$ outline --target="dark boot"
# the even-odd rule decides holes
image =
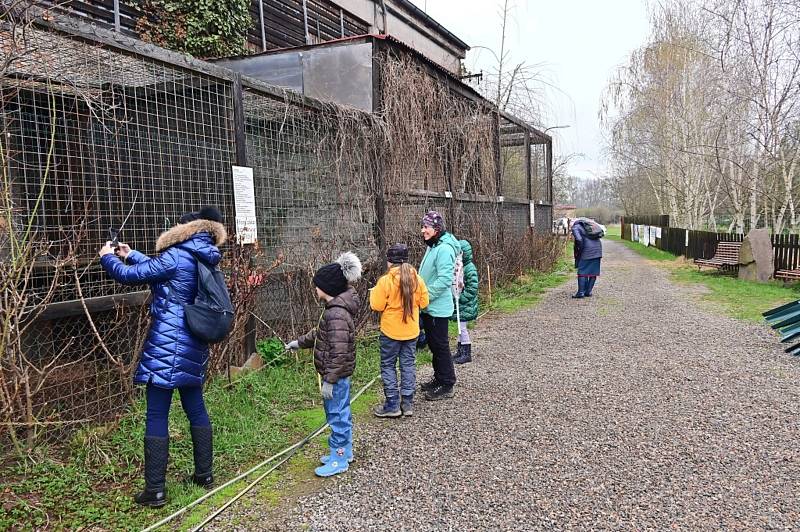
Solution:
[[[420,385],[420,389],[425,392],[430,391],[436,388],[440,385],[434,376],[434,378],[429,381]]]
[[[591,297],[596,280],[596,277],[591,277],[587,279],[587,284],[586,288],[585,297]]]
[[[472,361],[471,354],[471,344],[465,344],[461,347],[463,347],[462,353],[459,357],[454,360],[454,363],[461,364],[468,363]]]
[[[459,342],[457,345],[457,349],[455,353],[451,354],[454,361],[462,355],[463,345]]]
[[[402,412],[400,406],[400,399],[397,395],[393,397],[386,397],[386,402],[382,405],[378,405],[375,407],[373,412],[375,416],[385,418],[385,417],[394,418],[402,416]]]
[[[587,279],[584,277],[578,277],[578,290],[576,294],[571,297],[577,299],[584,298],[587,286]]]
[[[414,397],[412,393],[411,395],[405,395],[401,396],[401,409],[403,416],[408,417],[413,416],[413,399]]]
[[[454,390],[453,386],[438,385],[434,390],[428,391],[425,395],[425,399],[428,401],[436,401],[445,399],[449,399],[454,397]]]
[[[195,469],[192,478],[193,483],[205,489],[210,489],[213,485],[213,447],[212,426],[190,426],[193,448],[194,465]]]
[[[160,507],[165,505],[167,501],[166,496],[165,483],[166,471],[169,454],[169,437],[144,436],[144,467],[145,489],[134,497],[135,502],[143,506],[154,507]]]

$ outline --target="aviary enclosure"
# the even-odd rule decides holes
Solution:
[[[0,30],[3,75],[0,82],[0,156],[2,184],[0,199],[0,270],[3,288],[0,348],[0,422],[6,429],[1,441],[20,450],[83,424],[114,419],[129,403],[134,391],[129,379],[148,322],[147,287],[123,287],[112,282],[100,269],[96,254],[110,230],[131,213],[120,239],[150,255],[159,234],[177,222],[181,214],[207,203],[220,207],[232,229],[235,212],[231,166],[253,168],[259,237],[256,245],[226,247],[225,267],[237,308],[236,330],[229,341],[214,348],[210,367],[220,375],[252,352],[256,338],[295,334],[312,324],[319,311],[309,286],[313,270],[345,248],[355,251],[367,266],[367,278],[358,286],[363,293],[383,268],[382,254],[387,242],[408,241],[417,261],[423,252],[418,224],[427,208],[443,210],[450,230],[473,243],[483,279],[497,283],[553,259],[559,252],[552,240],[538,235],[534,228],[549,233],[551,216],[550,139],[515,119],[497,113],[487,102],[464,96],[412,54],[390,51],[379,55],[381,110],[371,113],[308,98],[209,63],[198,61],[69,19],[50,17],[35,21],[8,16]],[[361,324],[373,322],[365,310]]]

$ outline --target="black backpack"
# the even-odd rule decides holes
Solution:
[[[591,220],[583,220],[579,222],[583,225],[585,231],[586,237],[593,240],[596,240],[604,237],[604,232],[601,226],[595,222]]]
[[[223,273],[218,267],[211,267],[197,257],[198,275],[198,286],[197,295],[193,304],[182,303],[184,310],[186,324],[191,333],[199,339],[209,344],[219,343],[227,337],[232,328],[234,316],[234,309]]]

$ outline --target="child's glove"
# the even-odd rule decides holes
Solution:
[[[322,398],[326,400],[331,400],[333,397],[333,384],[326,381],[323,381],[321,393],[322,393]]]
[[[299,343],[296,339],[284,345],[287,351],[290,350],[295,350],[299,349]]]

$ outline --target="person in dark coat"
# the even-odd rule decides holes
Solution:
[[[360,279],[362,268],[360,261],[353,252],[345,252],[334,262],[319,269],[314,276],[313,281],[318,298],[325,303],[325,308],[317,326],[307,334],[286,344],[286,349],[313,348],[315,366],[322,379],[321,393],[327,421],[331,428],[329,440],[329,453],[321,458],[322,466],[315,469],[315,474],[321,477],[327,477],[346,472],[353,457],[352,420],[350,404],[350,385],[356,362],[356,318],[360,305],[360,298],[350,285]]]
[[[600,273],[600,265],[602,257],[602,244],[600,239],[602,231],[598,232],[599,226],[594,221],[580,217],[574,221],[572,227],[572,233],[574,240],[574,250],[575,266],[577,270],[578,290],[572,297],[578,299],[585,297],[591,297],[596,280]],[[593,224],[598,228],[593,231],[587,231],[587,224]]]
[[[213,458],[212,427],[203,399],[203,391],[209,352],[209,345],[193,336],[185,324],[183,305],[193,303],[197,294],[199,260],[214,268],[221,260],[220,246],[225,243],[227,236],[220,211],[213,207],[205,207],[199,211],[185,214],[177,225],[160,236],[156,244],[157,257],[152,258],[121,243],[115,250],[109,241],[100,251],[102,268],[115,280],[126,285],[149,284],[152,294],[150,309],[152,321],[134,377],[134,383],[145,385],[147,406],[144,445],[145,489],[134,498],[138,504],[154,507],[166,505],[165,480],[169,449],[168,416],[174,389],[179,391],[182,406],[190,422],[195,467],[192,482],[207,489],[213,484],[212,465]]]

